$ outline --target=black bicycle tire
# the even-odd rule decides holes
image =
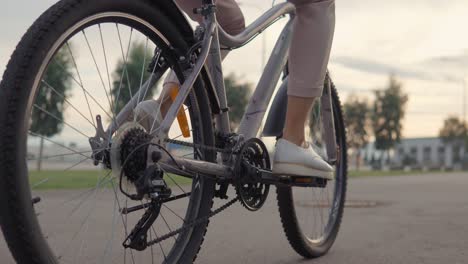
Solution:
[[[46,51],[57,38],[57,33],[73,21],[93,12],[120,11],[131,13],[157,26],[174,47],[183,50],[188,50],[188,44],[185,40],[187,36],[182,36],[179,29],[163,14],[156,9],[150,0],[133,1],[125,0],[62,0],[54,5],[38,18],[23,37],[11,57],[0,85],[0,212],[0,224],[8,245],[13,256],[18,263],[57,263],[58,261],[44,239],[31,202],[31,195],[27,178],[27,170],[24,161],[26,127],[23,121],[34,76],[43,61]],[[211,109],[203,83],[200,78],[194,87],[195,93],[202,117],[203,139],[205,145],[214,145],[214,133]],[[208,223],[194,227],[189,241],[178,259],[176,263],[190,263],[194,261],[199,251],[207,229]],[[215,183],[208,179],[203,179],[203,192],[198,213],[201,216],[208,214],[211,210],[213,202]],[[205,152],[205,160],[215,161],[215,152]]]
[[[337,91],[333,83],[328,79],[330,81],[332,89],[332,101],[334,113],[335,127],[337,139],[341,142],[340,156],[340,166],[343,166],[342,185],[342,191],[339,202],[339,206],[336,220],[329,235],[325,241],[319,245],[315,245],[309,242],[307,238],[303,233],[299,224],[296,213],[294,204],[292,188],[290,187],[277,187],[277,201],[283,229],[288,240],[291,246],[297,253],[305,258],[316,258],[325,255],[331,248],[337,236],[342,220],[345,204],[347,184],[347,159],[346,134],[344,118],[340,101]]]

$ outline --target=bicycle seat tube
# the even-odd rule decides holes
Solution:
[[[212,23],[217,24],[214,30],[208,57],[207,61],[209,68],[210,74],[213,79],[213,81],[219,100],[221,112],[216,116],[216,126],[217,130],[223,134],[228,134],[231,132],[230,128],[230,124],[228,110],[227,99],[224,81],[221,61],[221,57],[219,37],[219,25],[216,18],[216,8],[210,10],[206,16],[204,16],[204,25],[206,29]],[[204,7],[207,8],[215,4],[213,0],[203,0]],[[223,160],[227,160],[230,156],[223,154]]]

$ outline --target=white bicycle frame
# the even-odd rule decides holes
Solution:
[[[262,123],[278,82],[287,63],[289,50],[292,34],[292,27],[295,16],[295,8],[293,4],[286,2],[274,6],[250,25],[241,33],[235,36],[229,35],[218,25],[215,14],[214,0],[202,0],[203,4],[199,11],[204,13],[204,21],[200,28],[204,34],[202,41],[201,48],[197,61],[181,86],[178,95],[172,104],[159,128],[151,133],[159,143],[166,138],[179,110],[182,106],[190,92],[203,67],[207,64],[221,112],[216,113],[216,127],[218,132],[227,135],[231,133],[228,111],[228,107],[221,63],[221,49],[235,49],[245,45],[261,33],[272,24],[282,17],[289,15],[290,19],[282,31],[274,48],[259,82],[250,100],[239,127],[237,134],[242,135],[245,140],[259,136]],[[182,165],[183,171],[175,168],[174,160],[168,158],[159,163],[167,170],[181,175],[192,176],[189,172],[195,171],[202,174],[214,175],[221,178],[228,178],[232,176],[231,164],[220,164],[181,158],[175,158],[178,166]],[[322,120],[325,125],[325,141],[327,145],[327,154],[330,163],[336,162],[336,145],[330,87],[325,87],[322,99]],[[156,81],[160,78],[161,74],[153,74],[121,111],[105,133],[113,133],[127,117],[132,109],[134,104],[138,102],[141,94],[146,94],[146,90],[153,86]],[[286,82],[284,82],[282,89],[285,90]]]

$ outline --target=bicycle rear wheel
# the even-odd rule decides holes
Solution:
[[[171,68],[183,80],[182,68],[177,59],[188,51],[190,45],[171,20],[155,8],[153,1],[105,0],[64,0],[56,4],[43,14],[28,31],[17,47],[7,67],[0,89],[0,224],[11,251],[17,263],[190,263],[195,259],[206,232],[207,222],[186,230],[170,239],[155,245],[142,252],[122,248],[122,242],[143,214],[120,215],[122,208],[140,204],[131,201],[118,190],[118,178],[114,177],[107,164],[93,167],[89,139],[97,130],[96,116],[101,115],[105,128],[143,83],[154,74],[155,66],[149,67],[154,58],[157,64],[164,57],[167,64],[166,74]],[[173,191],[172,195],[189,194],[186,198],[164,205],[156,222],[148,233],[148,240],[155,239],[209,213],[212,207],[215,182],[201,177],[189,179],[166,174],[165,178]],[[214,146],[213,122],[210,106],[202,80],[197,81],[184,106],[189,122],[191,135],[187,142]],[[207,150],[170,146],[174,156],[214,161],[216,153]],[[141,101],[158,96],[159,84],[137,101]],[[170,138],[180,138],[178,126],[174,123],[169,134]],[[111,142],[115,135],[108,134]]]
[[[327,74],[326,83],[330,82],[332,89],[332,103],[335,125],[337,146],[339,147],[339,155],[337,164],[335,166],[335,180],[327,183],[325,187],[309,188],[277,187],[277,197],[280,215],[284,231],[290,244],[297,253],[306,258],[315,258],[326,254],[333,244],[339,231],[344,208],[347,183],[347,169],[346,138],[344,122],[340,103],[336,89]],[[320,102],[316,102],[312,110],[306,125],[307,136],[307,140],[311,141],[317,152],[327,161],[326,149],[322,135],[323,128],[321,120],[321,107]]]

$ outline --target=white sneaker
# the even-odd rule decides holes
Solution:
[[[134,116],[137,122],[142,126],[149,132],[158,128],[161,123],[163,119],[161,114],[159,101],[155,100],[147,100],[138,104],[134,111]]]
[[[308,148],[301,147],[284,139],[279,139],[276,144],[276,148],[274,156],[272,173],[276,175],[305,176],[318,177],[333,180],[334,178],[334,169],[314,151],[311,145],[309,143]]]

